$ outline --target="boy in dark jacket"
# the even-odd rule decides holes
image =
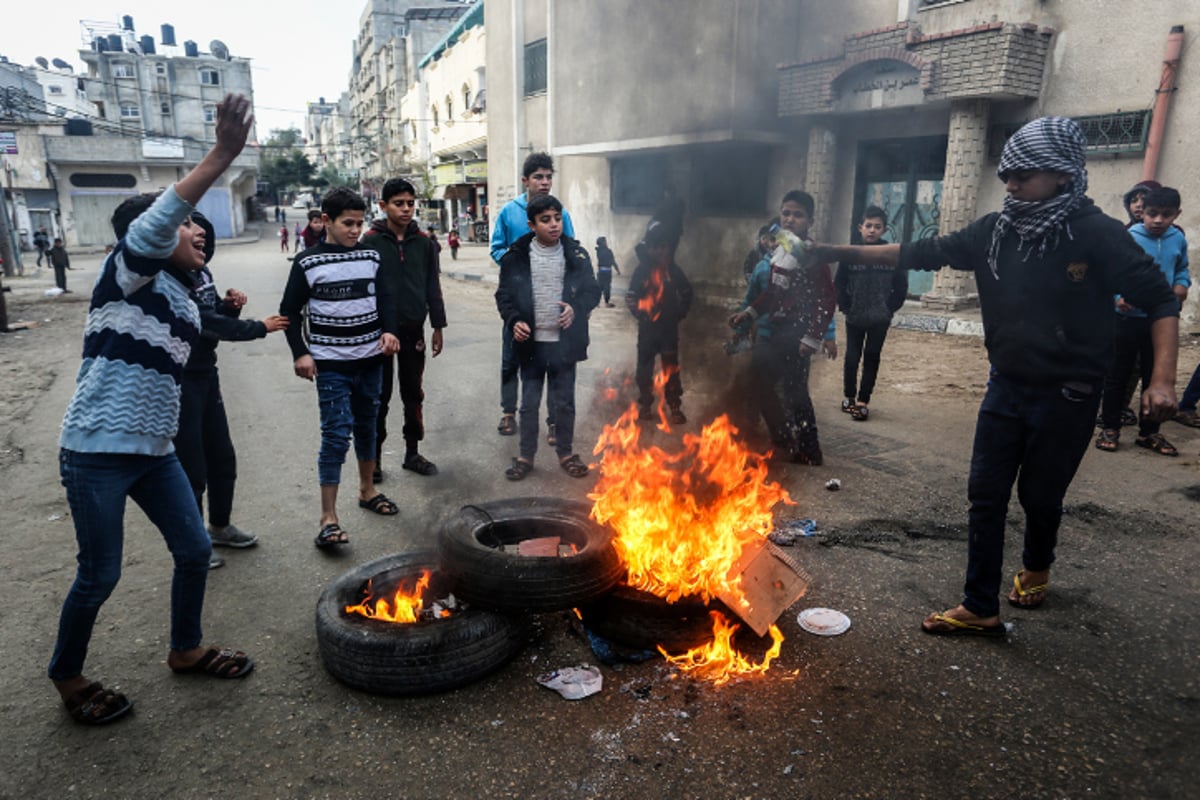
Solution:
[[[1112,296],[1119,293],[1148,314],[1154,346],[1152,379],[1142,398],[1143,413],[1163,418],[1174,413],[1179,303],[1156,267],[1118,221],[1104,215],[1085,194],[1087,186],[1083,131],[1070,118],[1050,117],[1030,121],[1006,142],[997,170],[1008,192],[1001,212],[988,214],[956,233],[898,245],[817,247],[820,256],[849,262],[897,265],[910,269],[937,269],[944,265],[975,272],[992,375],[979,413],[969,477],[968,565],[962,604],[926,617],[921,628],[929,634],[1005,636],[1007,631],[998,614],[1006,520],[1012,485],[1019,478],[1018,495],[1026,517],[1022,570],[1015,575],[1008,603],[1034,609],[1045,600],[1065,494],[1089,442],[1105,373],[1113,355]]]
[[[395,359],[385,357],[377,425],[375,481],[382,479],[381,461],[387,430],[386,420],[392,395],[393,382],[397,376],[404,413],[405,454],[401,468],[426,476],[436,475],[437,467],[418,452],[419,443],[424,437],[422,384],[425,361],[424,324],[428,316],[432,329],[430,348],[435,359],[443,350],[443,330],[447,323],[440,282],[438,253],[431,240],[422,233],[419,224],[414,220],[416,193],[414,186],[405,179],[394,178],[384,184],[379,205],[385,216],[375,221],[362,243],[380,253],[379,282],[385,284],[398,316],[390,327],[396,331],[400,347]]]
[[[69,262],[69,256],[64,246],[62,239],[56,237],[53,242],[53,246],[49,250],[47,255],[50,263],[54,270],[56,286],[65,293],[69,291],[67,288],[65,272],[70,269]]]
[[[680,374],[679,351],[679,325],[689,312],[693,297],[693,288],[682,270],[674,261],[672,255],[675,239],[663,223],[651,225],[639,249],[639,265],[631,276],[625,299],[626,305],[638,322],[636,378],[640,419],[648,421],[656,418],[652,409],[654,360],[658,355],[665,377],[664,396],[671,424],[685,424],[687,419],[681,408],[683,389]]]
[[[549,380],[548,396],[555,411],[556,438],[555,447],[561,468],[572,477],[585,478],[590,469],[573,451],[576,363],[587,358],[589,313],[598,305],[600,293],[586,249],[576,240],[563,236],[562,204],[549,194],[529,198],[527,211],[531,232],[519,238],[501,258],[499,286],[494,296],[506,330],[512,333],[514,354],[519,363],[522,392],[519,420],[519,455],[504,472],[509,481],[523,480],[533,469],[538,442],[538,418],[544,381]]]
[[[167,270],[189,288],[190,295],[200,312],[201,334],[185,365],[181,384],[179,429],[174,440],[176,453],[191,486],[202,515],[204,493],[208,492],[209,522],[207,530],[213,545],[245,549],[258,543],[256,536],[239,528],[230,522],[236,477],[236,455],[231,438],[219,381],[216,351],[219,341],[247,341],[264,337],[271,332],[287,329],[287,318],[280,316],[270,316],[261,321],[238,319],[247,299],[244,293],[231,289],[221,299],[207,265],[215,250],[215,233],[210,222],[198,212],[192,212],[192,222],[205,231],[204,258],[206,266],[194,271],[184,271],[172,266]],[[209,562],[210,569],[223,566],[223,559],[214,553]]]
[[[907,292],[907,271],[884,265],[856,264],[841,264],[834,279],[838,305],[845,316],[846,340],[843,411],[850,413],[855,420],[864,421],[868,419],[868,407],[876,381],[882,348],[894,313],[903,305]],[[864,210],[858,230],[864,245],[887,244],[882,239],[886,226],[886,212],[877,206],[869,206]],[[863,365],[861,385],[856,386],[860,358]]]

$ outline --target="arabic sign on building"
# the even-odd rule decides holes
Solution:
[[[849,70],[837,79],[835,86],[835,108],[840,111],[857,111],[903,106],[920,105],[924,99],[924,93],[920,86],[919,72],[913,67],[903,62],[891,60],[880,60],[866,63]]]
[[[17,136],[15,131],[0,131],[0,154],[9,155],[18,155]]]

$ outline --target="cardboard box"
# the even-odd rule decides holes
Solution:
[[[752,629],[761,637],[767,634],[770,626],[792,605],[806,593],[812,582],[808,575],[790,555],[764,539],[747,545],[727,576],[731,581],[741,575],[740,596],[731,592],[722,592],[717,596]]]

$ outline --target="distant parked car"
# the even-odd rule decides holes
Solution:
[[[292,207],[298,209],[302,209],[306,208],[306,203],[302,200],[298,199],[293,202]]]

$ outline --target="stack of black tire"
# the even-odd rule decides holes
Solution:
[[[438,534],[438,551],[396,554],[359,566],[328,584],[315,609],[318,644],[324,665],[335,678],[352,687],[379,694],[400,695],[436,692],[463,686],[496,670],[520,650],[527,640],[529,615],[578,608],[604,619],[612,617],[605,604],[626,573],[613,546],[612,531],[589,519],[590,505],[552,498],[518,498],[464,506],[445,521]],[[468,606],[442,619],[396,624],[345,613],[345,607],[362,601],[369,580],[377,596],[386,596],[401,582],[412,585],[425,569],[433,574],[426,597],[442,597],[451,592]],[[516,553],[520,542],[557,536],[572,555],[527,556]]]

